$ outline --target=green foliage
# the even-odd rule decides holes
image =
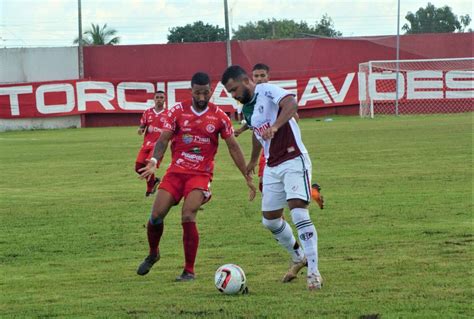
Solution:
[[[118,30],[112,29],[107,27],[107,24],[105,24],[101,27],[99,24],[95,24],[91,23],[91,28],[83,32],[83,36],[82,41],[84,46],[93,45],[112,45],[119,44],[120,40],[120,37],[116,36]],[[75,44],[79,44],[79,38],[76,38],[73,43]]]
[[[285,19],[281,20],[262,20],[255,22],[249,22],[243,26],[239,26],[237,30],[233,30],[234,35],[232,39],[237,40],[264,39],[302,38],[314,36],[335,37],[342,36],[342,33],[334,29],[333,21],[328,15],[324,15],[320,21],[313,26],[307,24],[309,23],[302,21],[298,23],[293,20],[289,20]]]
[[[287,269],[288,255],[262,226],[259,197],[249,204],[244,180],[233,164],[223,142],[217,155],[212,199],[198,214],[198,226],[201,238],[196,267],[197,280],[190,283],[176,283],[173,278],[182,271],[183,257],[180,206],[173,208],[167,217],[161,245],[162,258],[146,277],[135,275],[136,268],[148,252],[145,226],[153,200],[144,197],[145,184],[135,176],[134,161],[142,141],[133,127],[29,131],[0,133],[0,312],[2,318],[265,318],[351,318],[379,314],[381,318],[472,318],[473,311],[472,146],[472,113],[454,115],[384,117],[368,120],[352,117],[335,117],[333,122],[300,119],[304,141],[313,161],[313,179],[322,186],[327,205],[322,211],[311,204],[310,211],[319,235],[320,268],[326,282],[321,292],[313,293],[306,292],[304,274],[290,284],[283,284],[279,281]],[[250,294],[246,296],[223,296],[213,287],[214,273],[218,266],[228,262],[240,264],[247,274]],[[248,158],[250,147],[250,132],[245,132],[238,139]],[[170,160],[168,151],[158,173],[163,174]]]
[[[471,17],[467,14],[459,18],[454,14],[449,6],[445,6],[441,8],[437,8],[429,2],[425,8],[420,7],[416,13],[408,12],[405,18],[409,23],[406,24],[401,28],[406,31],[406,34],[427,33],[441,33],[464,32],[466,27],[471,23]]]
[[[197,21],[192,24],[188,24],[182,27],[175,27],[169,29],[168,39],[168,43],[193,42],[207,42],[224,41],[226,40],[225,29],[218,26],[219,25],[214,26],[209,24],[205,24],[201,21]]]

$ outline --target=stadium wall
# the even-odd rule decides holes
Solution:
[[[189,78],[197,71],[204,71],[210,74],[215,86],[219,85],[218,81],[226,65],[225,42],[189,43],[158,45],[93,46],[84,48],[84,80],[66,81],[74,87],[74,103],[69,114],[79,115],[83,126],[136,125],[137,114],[151,105],[153,90],[160,88],[168,92],[168,105],[172,105],[175,101],[189,98]],[[382,36],[378,37],[357,37],[337,39],[322,38],[281,40],[232,41],[232,63],[241,65],[248,70],[258,61],[270,65],[272,78],[278,84],[295,92],[299,102],[299,112],[302,117],[310,117],[337,114],[358,114],[358,84],[357,73],[359,63],[374,60],[396,59],[396,36]],[[401,35],[400,59],[452,58],[473,56],[472,32],[471,33]],[[12,116],[11,97],[1,92],[5,85],[0,86],[0,118],[16,117],[37,112],[37,101],[24,95],[19,96],[19,115]],[[232,112],[236,104],[221,88],[217,87],[212,100],[228,112]],[[90,81],[79,86],[98,84],[95,90],[78,92],[78,82]],[[54,98],[64,107],[66,94],[59,89]],[[67,63],[77,64],[77,51]],[[66,116],[67,112],[52,112],[49,116]],[[35,94],[35,90],[43,83],[33,83],[31,95]],[[128,103],[126,108],[120,105],[120,97]],[[47,63],[59,66],[56,58]],[[81,108],[77,102],[81,99],[85,101]],[[124,92],[120,91],[124,82],[126,87]],[[89,93],[103,95],[94,98]],[[65,83],[56,81],[59,87]],[[23,78],[28,82],[33,78]],[[48,100],[48,94],[42,100]]]
[[[55,48],[0,48],[0,85],[50,81],[76,79],[79,77],[78,72],[78,51],[77,47],[57,47]],[[53,119],[40,116],[17,119],[4,116],[0,116],[0,131],[23,129],[44,129],[57,128],[80,127],[81,120],[80,116],[75,115],[71,116],[60,116]],[[0,111],[10,107],[10,101],[0,103]],[[0,88],[0,93],[2,92],[2,88]]]

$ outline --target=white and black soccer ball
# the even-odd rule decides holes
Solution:
[[[248,293],[248,289],[246,283],[246,277],[244,272],[241,267],[234,264],[225,264],[218,268],[215,274],[215,286],[221,293],[226,294],[244,294]]]

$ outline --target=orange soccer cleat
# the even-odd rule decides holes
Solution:
[[[321,187],[316,183],[314,183],[313,185],[312,183],[311,195],[313,199],[318,205],[322,210],[324,207],[324,199],[320,192],[321,191]]]

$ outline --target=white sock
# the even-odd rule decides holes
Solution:
[[[265,227],[271,231],[274,237],[279,243],[282,246],[289,252],[293,261],[297,262],[301,261],[304,257],[304,253],[295,238],[290,225],[286,221],[281,218],[275,219],[270,220],[263,217],[262,222]]]
[[[313,274],[320,275],[318,268],[318,261],[317,234],[316,229],[311,220],[309,216],[308,209],[300,208],[295,208],[291,210],[291,214],[292,220],[295,225],[297,229],[298,235],[306,257],[308,264],[308,275]]]

